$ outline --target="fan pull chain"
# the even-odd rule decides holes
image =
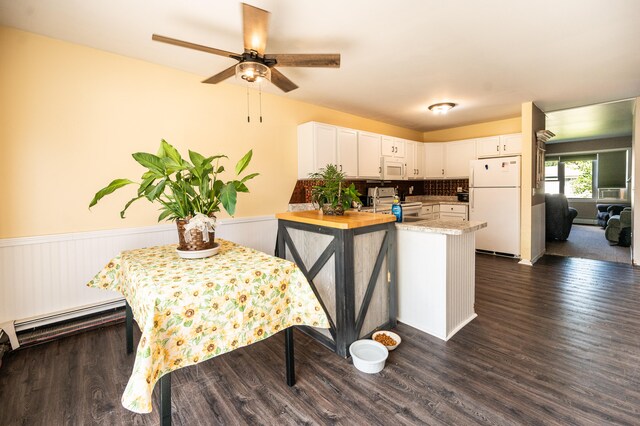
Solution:
[[[261,89],[261,85],[259,85],[259,108],[260,118],[260,122],[261,124],[263,120],[262,115],[262,106]]]
[[[250,123],[250,110],[249,93],[249,88],[247,85],[247,122]]]

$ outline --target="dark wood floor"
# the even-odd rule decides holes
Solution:
[[[289,389],[284,382],[283,336],[277,335],[266,341],[173,373],[173,423],[180,425],[215,424],[555,424],[640,424],[640,269],[621,264],[548,256],[531,268],[510,259],[479,255],[477,259],[477,318],[446,343],[402,324],[397,328],[404,342],[392,353],[382,374],[366,375],[296,330],[297,386]],[[138,415],[125,410],[119,403],[133,363],[133,356],[125,356],[123,326],[112,326],[9,354],[0,372],[0,425],[158,424],[157,403],[152,414]]]

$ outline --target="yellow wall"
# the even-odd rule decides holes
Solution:
[[[139,151],[155,152],[161,138],[165,138],[182,152],[192,149],[207,155],[222,153],[229,155],[228,170],[249,149],[254,149],[254,158],[248,170],[262,175],[250,182],[251,193],[239,195],[237,217],[272,214],[286,209],[297,175],[297,125],[312,120],[416,140],[423,138],[421,133],[274,95],[262,94],[264,124],[259,124],[255,112],[249,125],[246,121],[246,89],[235,84],[203,85],[200,76],[137,60],[0,26],[0,199],[2,203],[0,223],[0,238],[16,237],[151,225],[156,224],[157,208],[143,201],[130,207],[126,220],[120,220],[118,213],[134,192],[133,186],[107,197],[90,211],[86,207],[96,191],[118,176],[139,179],[143,169],[131,158],[131,153]],[[257,111],[257,95],[254,91],[251,98],[252,111]]]
[[[517,117],[506,119],[470,125],[427,132],[423,134],[423,141],[428,142],[442,142],[460,140],[507,134],[521,132],[521,117]]]

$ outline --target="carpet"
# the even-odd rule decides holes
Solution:
[[[605,237],[605,230],[598,226],[584,225],[573,224],[568,241],[546,241],[546,254],[609,261],[621,263],[631,263],[630,247],[610,246]]]

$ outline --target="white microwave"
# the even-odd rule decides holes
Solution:
[[[381,157],[381,168],[380,166],[381,177],[380,175],[381,180],[405,180],[405,164],[401,160],[385,157]]]

